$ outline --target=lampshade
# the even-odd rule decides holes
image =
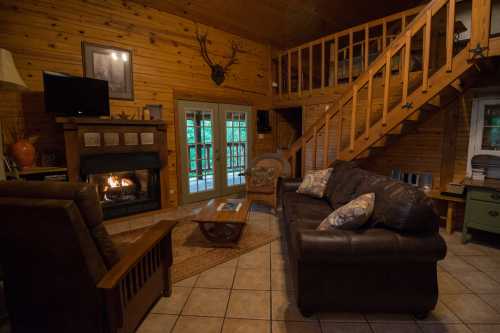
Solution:
[[[9,51],[0,48],[0,90],[13,90],[27,88],[18,71],[15,65],[12,55]]]

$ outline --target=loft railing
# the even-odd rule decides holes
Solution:
[[[325,168],[330,164],[330,137],[333,130],[331,120],[337,115],[335,158],[349,160],[358,156],[393,130],[422,106],[469,68],[471,60],[487,56],[490,37],[491,0],[471,0],[471,18],[470,39],[463,49],[456,49],[455,32],[455,12],[456,0],[434,0],[423,8],[420,12],[382,53],[353,81],[352,85],[340,98],[337,103],[310,127],[290,148],[288,155],[293,167],[293,174],[296,175],[297,153],[301,152],[301,170],[304,171],[306,160],[312,160],[312,169],[317,168],[318,153]],[[390,95],[392,61],[396,56],[400,58],[402,86],[400,100],[393,108],[391,104]],[[421,77],[410,92],[410,82],[412,43],[420,38],[422,39]],[[380,118],[373,123],[371,116],[374,94],[374,80],[382,75],[382,108]],[[433,35],[443,38],[444,50],[441,63],[431,64],[431,43]],[[445,17],[443,27],[432,20],[439,13]],[[305,156],[307,145],[312,152],[312,157]],[[343,125],[348,119],[350,123],[346,133]],[[350,110],[343,112],[348,104]],[[363,109],[357,106],[364,102]],[[432,55],[438,51],[432,48]],[[321,143],[322,151],[317,150]],[[323,135],[320,142],[320,131]],[[358,124],[362,124],[360,131]]]
[[[414,8],[347,29],[282,52],[273,61],[274,74],[276,83],[274,93],[281,98],[297,93],[299,97],[304,93],[336,87],[341,84],[351,83],[385,49],[418,13],[422,10],[423,6]]]

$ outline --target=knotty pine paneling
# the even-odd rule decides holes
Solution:
[[[252,105],[256,108],[270,108],[269,79],[270,47],[209,27],[129,1],[107,0],[25,0],[19,1],[0,0],[0,47],[11,51],[21,75],[29,87],[29,91],[22,94],[7,92],[0,93],[0,117],[3,127],[9,127],[16,122],[30,133],[40,135],[39,150],[64,149],[61,132],[50,115],[43,111],[42,70],[58,71],[81,76],[83,72],[81,49],[82,41],[125,48],[133,49],[133,72],[135,101],[111,100],[111,114],[123,112],[134,114],[146,104],[162,104],[164,108],[164,119],[167,125],[168,163],[168,185],[169,205],[176,206],[178,201],[177,196],[178,162],[176,154],[176,139],[174,125],[174,92],[179,90],[201,96],[206,96],[223,101],[229,99]],[[224,84],[219,88],[210,80],[210,70],[201,58],[195,35],[196,27],[202,32],[208,31],[210,56],[217,62],[227,62],[231,52],[230,41],[235,40],[245,52],[238,54],[239,63],[232,66]],[[259,147],[258,152],[269,150],[269,145],[256,141]]]

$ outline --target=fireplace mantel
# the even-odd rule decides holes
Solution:
[[[56,122],[62,125],[64,131],[66,160],[68,171],[68,177],[70,181],[83,181],[80,177],[81,167],[80,163],[82,156],[120,154],[145,153],[157,152],[161,161],[160,177],[161,187],[161,208],[167,208],[168,177],[167,172],[167,156],[166,125],[164,121],[153,120],[149,121],[116,119],[84,118],[57,118]]]

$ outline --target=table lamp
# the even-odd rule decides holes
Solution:
[[[11,53],[7,50],[0,48],[0,91],[10,91],[21,90],[27,88],[18,71],[16,67]],[[0,126],[0,180],[5,180],[4,160],[3,149],[2,134],[1,123]]]

